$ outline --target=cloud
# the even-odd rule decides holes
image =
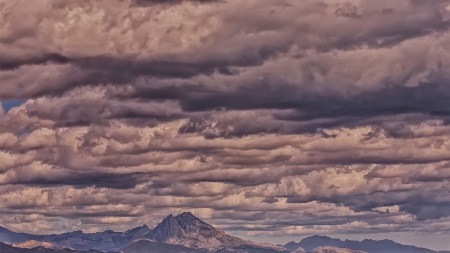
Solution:
[[[359,17],[358,13],[357,15],[358,9],[354,4],[353,6],[350,2],[346,2],[340,7],[336,10],[335,15],[344,17],[353,18]]]
[[[133,2],[132,0],[132,6],[146,6],[156,4],[164,4],[168,5],[179,4],[186,0],[134,0]],[[211,3],[224,2],[226,1],[220,0],[187,0],[188,1],[194,2],[197,3]]]
[[[0,113],[0,202],[1,224],[20,231],[50,233],[80,229],[95,231],[103,229],[125,230],[134,225],[154,225],[169,213],[190,209],[209,222],[234,233],[275,236],[333,233],[407,232],[444,233],[450,214],[445,206],[450,200],[447,192],[450,128],[449,101],[450,37],[448,30],[450,23],[449,1],[339,1],[254,0],[200,1],[80,1],[40,0],[32,2],[0,0],[0,83],[0,100],[19,99],[27,102]]]

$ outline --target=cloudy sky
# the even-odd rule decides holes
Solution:
[[[189,211],[232,234],[254,240],[284,243],[314,234],[332,235],[344,238],[386,238],[436,249],[449,249],[450,209],[450,89],[450,1],[446,0],[184,0],[0,0],[0,154],[0,225],[15,231],[35,233],[56,233],[81,229],[91,233],[107,229],[122,230],[144,224],[153,226],[168,214]]]

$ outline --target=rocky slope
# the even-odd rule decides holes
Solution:
[[[346,248],[348,249],[365,251],[369,253],[436,253],[436,251],[431,250],[408,245],[404,245],[388,240],[380,240],[382,241],[370,240],[357,241],[347,240],[343,241],[339,239],[334,239],[324,236],[311,236],[300,241],[299,243],[291,242],[283,246],[291,250],[301,247],[307,251],[310,251],[316,248],[323,246],[331,246],[341,248]]]
[[[12,244],[13,247],[21,248],[25,248],[30,249],[38,247],[42,247],[50,249],[59,249],[63,248],[55,244],[48,242],[43,242],[34,240],[30,240],[20,243],[16,244]]]

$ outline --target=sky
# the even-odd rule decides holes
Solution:
[[[120,231],[144,224],[154,226],[167,215],[188,211],[231,234],[258,241],[284,243],[317,234],[346,238],[386,238],[435,249],[449,250],[450,200],[450,1],[444,0],[165,0],[0,0],[0,147],[0,225],[15,231],[44,234],[79,230],[94,232],[109,229]]]

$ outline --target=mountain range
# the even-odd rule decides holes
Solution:
[[[117,232],[109,230],[96,233],[86,233],[79,231],[60,234],[44,235],[37,235],[13,232],[0,226],[0,253],[77,253],[86,252],[90,253],[107,252],[140,253],[264,253],[301,253],[305,252],[316,253],[438,253],[431,250],[408,245],[404,245],[388,240],[377,241],[371,240],[355,241],[335,239],[323,236],[314,236],[306,238],[297,243],[291,242],[283,246],[266,243],[257,243],[229,235],[222,230],[214,227],[202,221],[189,212],[185,212],[176,216],[170,215],[161,221],[155,228],[151,229],[145,225],[122,232]],[[443,252],[439,253],[450,253],[450,251]]]
[[[403,245],[390,240],[374,240],[366,239],[362,241],[344,240],[337,239],[333,239],[329,237],[316,235],[306,238],[302,240],[298,243],[292,242],[287,243],[284,247],[291,250],[294,250],[300,247],[306,251],[310,251],[318,247],[325,246],[329,246],[341,248],[345,248],[364,251],[371,253],[438,253],[450,253],[450,251],[434,251],[429,249],[416,247],[409,245]]]

